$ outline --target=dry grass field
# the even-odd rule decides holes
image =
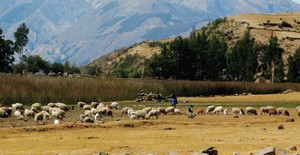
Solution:
[[[260,149],[268,146],[277,147],[277,152],[284,151],[295,154],[300,152],[291,152],[286,150],[289,146],[294,145],[300,148],[300,117],[296,115],[295,107],[300,104],[300,93],[291,93],[287,94],[234,96],[201,98],[187,98],[183,97],[179,98],[179,109],[185,112],[189,104],[195,104],[195,109],[209,105],[222,105],[229,110],[229,115],[198,115],[192,120],[185,115],[162,115],[156,120],[130,120],[126,117],[120,117],[120,111],[114,111],[115,118],[103,118],[104,124],[88,124],[76,123],[79,115],[82,111],[76,109],[68,112],[64,121],[59,125],[53,125],[52,120],[43,125],[38,125],[31,120],[25,121],[18,121],[14,118],[0,119],[0,154],[73,154],[95,154],[101,152],[105,152],[118,155],[121,154],[142,155],[151,153],[156,154],[163,155],[170,152],[175,152],[179,155],[189,155],[201,150],[212,146],[216,147],[220,155],[230,155],[234,152],[238,152],[242,155],[248,155],[255,152]],[[252,105],[257,108],[260,106],[272,105],[277,106],[286,104],[291,114],[290,118],[294,118],[295,122],[285,122],[286,116],[241,116],[235,119],[230,111],[233,106],[244,108]],[[146,106],[168,106],[168,103],[149,103],[124,101],[120,102],[121,106],[126,106],[135,104],[136,109]],[[280,131],[277,127],[284,124],[284,129]],[[189,100],[189,103],[184,103],[183,100]]]

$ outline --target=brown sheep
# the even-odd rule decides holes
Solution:
[[[269,116],[274,115],[274,116],[277,115],[276,109],[275,108],[271,108],[267,110],[269,111],[268,112]]]
[[[197,114],[200,115],[201,114],[205,114],[205,109],[201,108],[197,110]]]
[[[282,112],[283,116],[290,116],[290,112],[289,114],[288,110],[283,110]]]

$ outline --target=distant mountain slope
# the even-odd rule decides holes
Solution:
[[[6,33],[6,37],[12,37],[13,33],[21,22],[25,22],[31,30],[28,54],[37,54],[50,61],[64,61],[68,60],[77,64],[87,64],[99,56],[106,54],[116,49],[127,46],[146,40],[154,40],[188,34],[192,27],[199,27],[219,17],[251,12],[254,13],[269,13],[300,10],[300,6],[291,0],[125,0],[42,0],[2,0],[0,8],[0,26]]]
[[[271,35],[277,36],[279,40],[280,47],[284,48],[283,58],[285,63],[287,63],[287,58],[294,53],[300,46],[300,12],[284,12],[286,13],[266,14],[243,14],[235,16],[231,16],[227,17],[226,21],[219,24],[216,28],[212,28],[211,24],[206,30],[209,34],[218,36],[224,39],[230,47],[233,47],[236,43],[244,34],[246,30],[250,30],[250,35],[255,38],[256,42],[267,44]],[[130,62],[125,62],[126,57],[131,57],[136,59],[129,65],[137,69],[142,72],[143,72],[145,59],[150,58],[155,53],[160,53],[162,49],[158,46],[160,43],[169,42],[175,38],[171,38],[158,41],[145,41],[138,44],[133,45],[129,47],[120,49],[106,55],[101,56],[87,66],[96,66],[100,67],[105,74],[110,74],[117,69],[120,64],[126,63],[128,64]],[[285,21],[293,27],[280,27],[283,21]]]

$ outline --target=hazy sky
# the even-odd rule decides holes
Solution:
[[[300,4],[300,0],[292,0],[294,1]]]

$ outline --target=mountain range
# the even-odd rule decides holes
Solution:
[[[182,35],[187,35],[193,27],[198,28],[217,18],[245,13],[270,13],[292,11],[300,11],[300,5],[291,0],[125,0],[41,0],[1,0],[0,11],[0,26],[5,33],[5,37],[9,38],[13,38],[13,33],[21,23],[25,23],[30,30],[28,47],[26,54],[38,55],[51,62],[55,61],[59,62],[63,62],[67,60],[78,65],[83,65],[89,63],[98,57],[113,51],[122,47],[129,46],[145,40],[155,40]]]

